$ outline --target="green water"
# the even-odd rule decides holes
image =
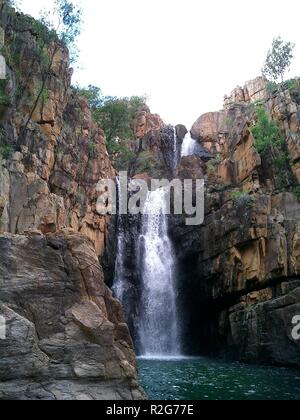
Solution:
[[[300,400],[300,372],[282,368],[250,366],[236,363],[229,363],[203,358],[196,359],[176,360],[139,360],[140,376],[141,383],[151,400]]]

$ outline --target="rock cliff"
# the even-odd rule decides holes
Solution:
[[[6,340],[0,340],[0,399],[139,399],[145,396],[137,384],[137,373],[132,341],[120,306],[104,283],[101,261],[106,244],[108,218],[100,216],[96,213],[97,184],[100,179],[116,177],[109,159],[103,131],[93,120],[87,101],[77,95],[71,84],[71,73],[67,49],[57,40],[41,48],[41,41],[44,31],[33,18],[17,13],[1,0],[0,5],[0,26],[3,34],[1,54],[5,64],[6,78],[0,81],[0,314],[6,319],[7,335]],[[50,63],[46,78],[42,70],[45,62]]]
[[[199,118],[192,128],[192,135],[215,157],[208,162],[199,161],[200,172],[197,177],[204,176],[207,188],[205,210],[205,223],[201,226],[187,228],[179,218],[175,219],[172,231],[182,272],[181,292],[184,300],[183,311],[186,316],[186,338],[187,348],[192,348],[196,352],[212,352],[247,362],[257,362],[299,366],[300,342],[292,338],[292,318],[300,313],[300,265],[300,249],[299,234],[300,224],[299,177],[298,173],[300,137],[299,112],[300,108],[300,85],[298,80],[279,86],[274,92],[269,92],[269,84],[265,79],[259,78],[243,87],[235,89],[230,96],[225,98],[224,109],[220,112],[205,114]],[[264,107],[272,120],[277,122],[283,139],[281,155],[283,162],[281,166],[277,165],[271,152],[258,153],[251,128],[257,123],[256,107]],[[195,157],[187,157],[185,165],[184,177],[195,177]]]
[[[105,282],[111,286],[113,282],[117,243],[116,230],[123,228],[125,295],[127,321],[137,345],[137,321],[141,294],[136,242],[140,229],[140,218],[136,215],[116,221],[99,215],[96,210],[98,180],[117,176],[106,150],[105,133],[94,121],[87,101],[72,88],[68,52],[57,40],[41,47],[41,27],[32,18],[17,13],[0,0],[0,316],[6,320],[6,340],[0,339],[0,399],[140,399],[145,397],[138,384],[134,348],[121,306],[113,297]],[[300,366],[299,351],[300,342],[292,338],[292,320],[300,311],[300,80],[294,80],[275,87],[261,77],[237,88],[225,98],[223,111],[202,115],[193,126],[190,134],[198,142],[194,154],[180,159],[181,146],[187,131],[184,126],[169,127],[146,107],[141,108],[132,124],[135,138],[130,146],[137,153],[130,169],[133,178],[204,178],[206,183],[205,220],[202,226],[186,227],[184,217],[170,217],[170,235],[175,245],[179,269],[180,312],[183,319],[185,349],[187,353],[220,355],[245,362]],[[269,119],[275,122],[283,142],[277,147],[259,148],[253,131],[258,125],[258,111],[263,107]],[[43,70],[45,61],[50,63],[45,76]]]
[[[112,298],[111,291],[105,286],[102,269],[100,265],[92,242],[83,235],[20,235],[2,234],[0,238],[1,259],[0,263],[1,285],[0,311],[7,324],[7,340],[0,340],[0,399],[84,400],[119,399],[123,400],[140,399],[144,396],[137,383],[136,363],[131,338],[123,316],[123,311],[120,304]]]
[[[170,234],[176,247],[179,269],[179,308],[184,328],[183,339],[186,353],[219,355],[245,362],[300,366],[299,342],[292,337],[293,318],[300,314],[300,215],[299,160],[300,130],[299,118],[300,106],[300,80],[295,80],[275,87],[260,77],[234,90],[230,95],[225,97],[223,110],[202,115],[191,128],[191,135],[198,142],[193,155],[180,159],[180,147],[187,131],[184,126],[170,127],[157,127],[139,138],[139,156],[147,156],[147,166],[136,165],[133,174],[144,179],[176,176],[182,179],[205,179],[206,186],[205,209],[205,220],[203,225],[186,227],[185,217],[175,216],[170,217]],[[124,276],[126,284],[124,298],[130,328],[138,349],[138,324],[141,289],[141,278],[136,262],[136,244],[140,229],[140,218],[130,216],[122,220],[122,236],[124,244]],[[259,125],[258,111],[264,109],[268,123],[273,120],[281,140],[278,147],[269,146],[260,151],[252,129]],[[115,249],[107,248],[107,261],[114,261]],[[174,156],[174,137],[176,133],[176,156]],[[174,171],[169,163],[172,159],[176,163]],[[147,117],[143,114],[146,121],[152,118],[145,109]],[[107,279],[110,285],[113,279],[108,274]],[[149,158],[155,156],[154,162]]]

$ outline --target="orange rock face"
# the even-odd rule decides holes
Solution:
[[[254,103],[263,100],[267,97],[267,87],[268,81],[263,77],[259,77],[255,79],[247,82],[243,88],[239,87],[235,88],[229,96],[225,96],[224,101],[224,108],[228,109],[239,104],[248,103]]]
[[[199,337],[199,348],[205,343],[222,354],[241,361],[271,363],[300,366],[299,344],[291,339],[291,319],[298,314],[300,305],[300,286],[299,275],[300,257],[299,244],[300,212],[299,193],[300,87],[299,80],[294,81],[292,88],[287,84],[283,84],[272,95],[268,92],[266,79],[258,78],[235,90],[225,100],[224,109],[219,112],[204,114],[196,121],[192,129],[192,136],[213,155],[211,160],[196,164],[195,160],[182,161],[178,168],[184,175],[204,177],[206,184],[205,220],[203,225],[188,229],[176,220],[172,233],[177,245],[177,254],[183,269],[182,292],[188,303],[193,302],[191,321],[192,326],[186,335]],[[283,142],[279,157],[285,157],[288,150],[288,164],[280,167],[275,164],[271,149],[259,154],[255,146],[255,140],[251,132],[251,126],[256,123],[256,112],[257,100],[264,106],[270,118],[277,122]]]
[[[143,139],[147,135],[156,131],[158,131],[165,126],[165,125],[160,116],[156,114],[151,114],[149,107],[143,107],[136,116],[134,123],[134,131],[136,139]]]
[[[89,237],[94,243],[99,257],[104,251],[107,219],[98,215],[96,211],[97,192],[96,185],[100,179],[115,178],[115,173],[107,153],[104,134],[101,128],[94,123],[87,101],[83,98],[79,98],[71,91],[71,75],[67,50],[59,48],[55,54],[50,75],[46,83],[43,93],[35,108],[34,103],[41,85],[38,63],[34,64],[31,74],[27,70],[31,65],[30,58],[35,45],[31,43],[31,33],[24,31],[19,53],[23,58],[11,71],[17,71],[25,79],[18,81],[24,85],[23,95],[17,106],[17,112],[10,108],[3,117],[1,123],[7,133],[8,141],[13,144],[18,143],[18,152],[12,154],[9,160],[4,163],[0,185],[0,194],[2,206],[0,222],[0,232],[9,232],[19,234],[30,231],[38,230],[45,234],[55,232],[64,228],[70,228]],[[32,112],[32,117],[28,122],[26,131],[21,127]],[[55,46],[49,46],[49,56]],[[18,36],[18,27],[16,21],[16,36]],[[15,40],[8,37],[8,43]],[[31,103],[28,98],[33,98]]]

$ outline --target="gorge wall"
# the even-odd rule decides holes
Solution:
[[[141,229],[141,216],[130,216],[120,221],[96,213],[97,183],[100,179],[117,177],[106,150],[105,133],[93,120],[87,99],[80,97],[71,86],[71,72],[67,49],[58,43],[49,45],[41,56],[37,23],[32,18],[16,13],[0,0],[0,64],[5,60],[5,76],[0,83],[0,313],[7,322],[6,340],[0,340],[0,399],[140,399],[146,397],[138,385],[136,364],[132,336],[138,349],[137,321],[141,296],[141,281],[136,259],[136,241]],[[193,156],[180,157],[180,151],[187,129],[181,125],[170,127],[146,107],[140,109],[133,123],[136,141],[133,146],[136,156],[129,168],[132,179],[179,178],[206,179],[205,221],[202,226],[186,227],[184,217],[169,216],[169,234],[175,246],[179,270],[178,295],[179,309],[182,320],[184,349],[186,354],[214,354],[246,362],[300,366],[300,342],[291,338],[292,318],[300,312],[300,80],[284,84],[271,91],[266,79],[258,78],[226,97],[223,111],[203,115],[194,124],[191,134],[197,142]],[[251,129],[257,121],[258,106],[264,106],[270,118],[278,122],[284,141],[279,154],[271,149],[259,154]],[[123,228],[125,295],[125,311],[130,333],[120,304],[106,285],[113,286],[117,245],[117,229]],[[46,80],[40,72],[45,55],[53,58]]]
[[[245,362],[300,366],[300,342],[292,338],[292,318],[300,314],[300,205],[299,200],[300,116],[300,85],[299,80],[285,84],[270,92],[268,82],[261,77],[233,91],[230,97],[226,97],[223,111],[201,115],[192,128],[192,136],[215,157],[207,163],[197,157],[184,157],[185,175],[205,177],[206,183],[205,221],[202,226],[187,228],[182,220],[175,218],[172,233],[181,267],[182,276],[181,293],[184,301],[183,308],[186,318],[186,346],[196,353],[203,352],[217,354]],[[271,151],[257,152],[251,128],[257,122],[256,107],[265,107],[270,118],[278,122],[283,140],[281,155],[284,165],[276,165]],[[198,174],[192,168],[198,159]]]
[[[135,356],[131,339],[121,306],[112,296],[111,292],[105,285],[101,262],[107,239],[108,219],[96,213],[97,183],[101,178],[115,178],[115,173],[107,153],[103,131],[93,121],[87,100],[78,96],[72,88],[68,52],[57,40],[41,49],[41,28],[33,18],[17,13],[1,0],[0,4],[1,60],[5,60],[6,78],[0,81],[0,304],[0,314],[6,321],[6,340],[0,340],[0,399],[142,399],[144,395],[138,384]],[[42,70],[44,61],[51,63],[46,76]]]
[[[134,178],[159,178],[163,175],[170,179],[176,176],[183,179],[205,179],[206,186],[205,209],[205,220],[203,225],[189,227],[185,226],[185,217],[170,216],[170,234],[175,245],[179,267],[178,302],[184,328],[183,340],[185,354],[212,354],[245,362],[300,366],[299,342],[292,337],[293,318],[300,314],[300,208],[299,196],[300,120],[300,80],[293,80],[274,89],[264,78],[260,77],[242,87],[235,89],[229,97],[225,97],[224,109],[219,112],[204,114],[192,126],[191,135],[197,142],[193,155],[180,158],[174,174],[169,169],[167,156],[171,154],[174,140],[174,128],[161,126],[140,133],[138,161],[145,151],[148,158],[146,166],[136,165],[132,174]],[[126,283],[124,299],[129,325],[138,347],[137,335],[141,289],[141,281],[136,264],[136,245],[140,227],[140,219],[130,216],[123,222],[124,232],[124,275]],[[266,109],[267,118],[277,123],[281,139],[280,150],[274,151],[272,147],[258,153],[252,129],[258,122],[257,109]],[[177,146],[179,151],[187,129],[180,125],[175,128]],[[143,125],[153,117],[147,109],[140,119]],[[107,278],[112,285],[113,279]]]

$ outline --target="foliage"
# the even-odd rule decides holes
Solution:
[[[276,82],[269,81],[266,88],[267,89],[267,93],[272,96],[272,95],[276,93],[278,89],[278,86]]]
[[[80,96],[85,97],[88,101],[91,108],[93,112],[103,105],[103,99],[101,89],[95,86],[89,84],[88,88],[80,88],[78,85],[73,88],[77,95]]]
[[[142,173],[150,171],[157,165],[157,161],[155,157],[151,151],[144,151],[140,153],[138,157],[137,164],[138,172]]]
[[[9,158],[14,151],[14,149],[12,145],[0,145],[0,156],[5,160]]]
[[[49,38],[46,41],[44,35],[45,44],[49,44],[56,37],[62,44],[67,46],[70,52],[71,62],[75,61],[77,57],[76,45],[76,41],[81,32],[81,27],[82,13],[81,9],[68,0],[55,0],[53,10],[45,10],[41,13],[40,20],[33,25],[40,27],[38,33],[47,34]],[[45,28],[41,32],[41,25]]]
[[[93,113],[95,121],[101,126],[105,133],[107,146],[108,151],[118,169],[127,169],[129,163],[133,156],[133,155],[130,151],[130,142],[134,142],[134,133],[132,127],[132,122],[139,107],[144,103],[143,99],[137,102],[136,97],[130,98],[125,98],[105,97],[103,101],[102,105],[94,110]]]
[[[85,97],[88,101],[91,108],[94,121],[99,124],[104,131],[106,136],[106,142],[108,151],[114,164],[117,169],[128,169],[130,162],[133,158],[134,154],[131,150],[131,145],[134,141],[134,133],[132,124],[138,110],[145,105],[146,97],[133,96],[129,98],[120,98],[108,96],[102,96],[101,90],[97,87],[91,85],[86,88],[75,87],[75,92],[79,95]]]
[[[135,156],[134,152],[129,149],[126,145],[126,142],[125,144],[121,143],[118,152],[113,155],[112,158],[113,164],[116,169],[120,171],[121,170],[127,170],[129,169],[132,163]]]
[[[240,207],[241,206],[242,206],[248,209],[252,208],[252,207],[254,203],[254,198],[250,195],[249,191],[233,191],[231,194],[231,198],[235,204],[236,205]]]
[[[210,160],[207,164],[207,168],[208,174],[212,174],[215,171],[216,167],[216,162],[214,160]]]
[[[89,155],[89,157],[93,159],[97,157],[97,148],[95,142],[91,140],[88,145]]]
[[[292,191],[295,197],[300,204],[300,186],[295,186],[297,187],[294,187],[293,191]]]
[[[216,162],[219,163],[221,162],[222,158],[221,154],[219,153],[218,152],[215,158]]]
[[[270,119],[266,110],[264,106],[256,106],[256,112],[257,120],[256,124],[251,127],[250,130],[254,138],[254,144],[256,149],[258,153],[262,153],[266,151],[269,147],[273,147],[280,146],[283,142],[278,124],[274,121]]]
[[[133,96],[129,98],[105,97],[101,106],[94,111],[94,118],[101,126],[105,132],[107,140],[107,145],[110,152],[112,153],[116,152],[119,147],[119,143],[123,140],[130,141],[134,140],[134,133],[132,127],[132,123],[139,108],[145,104],[145,98]]]
[[[281,149],[275,158],[273,158],[273,162],[274,166],[280,170],[285,170],[288,168],[286,167],[290,165],[290,158],[289,153]]]
[[[222,161],[222,157],[220,153],[217,153],[215,157],[208,162],[207,163],[206,165],[208,174],[210,175],[215,172],[218,165]]]
[[[0,80],[0,106],[5,106],[5,107],[10,105],[10,99],[6,92],[6,88],[7,82],[4,78],[4,80]]]
[[[33,100],[33,104],[30,112],[20,134],[21,137],[26,130],[32,117],[40,102],[47,100],[47,85],[51,72],[55,57],[60,48],[64,45],[68,47],[70,51],[72,61],[72,51],[75,47],[76,38],[80,34],[81,16],[81,10],[76,7],[70,0],[55,0],[55,5],[52,11],[44,11],[41,15],[38,21],[29,16],[21,14],[19,17],[20,24],[24,25],[30,28],[31,33],[35,34],[36,42],[36,53],[38,57],[37,63],[39,68],[41,84],[35,98]]]
[[[284,81],[284,75],[290,67],[293,57],[293,52],[295,45],[292,43],[283,41],[281,37],[278,37],[273,40],[272,46],[267,55],[266,61],[262,70],[263,75],[270,78],[276,82],[280,77],[282,82]]]
[[[299,85],[297,80],[295,79],[290,79],[285,82],[289,90],[294,90],[299,88]]]
[[[265,159],[269,159],[269,164],[277,170],[273,171],[275,179],[276,179],[278,188],[284,189],[291,184],[293,176],[292,174],[291,167],[290,156],[285,143],[283,135],[278,123],[272,120],[269,116],[264,106],[258,106],[256,109],[257,122],[250,129],[254,138],[254,145],[256,149]]]

